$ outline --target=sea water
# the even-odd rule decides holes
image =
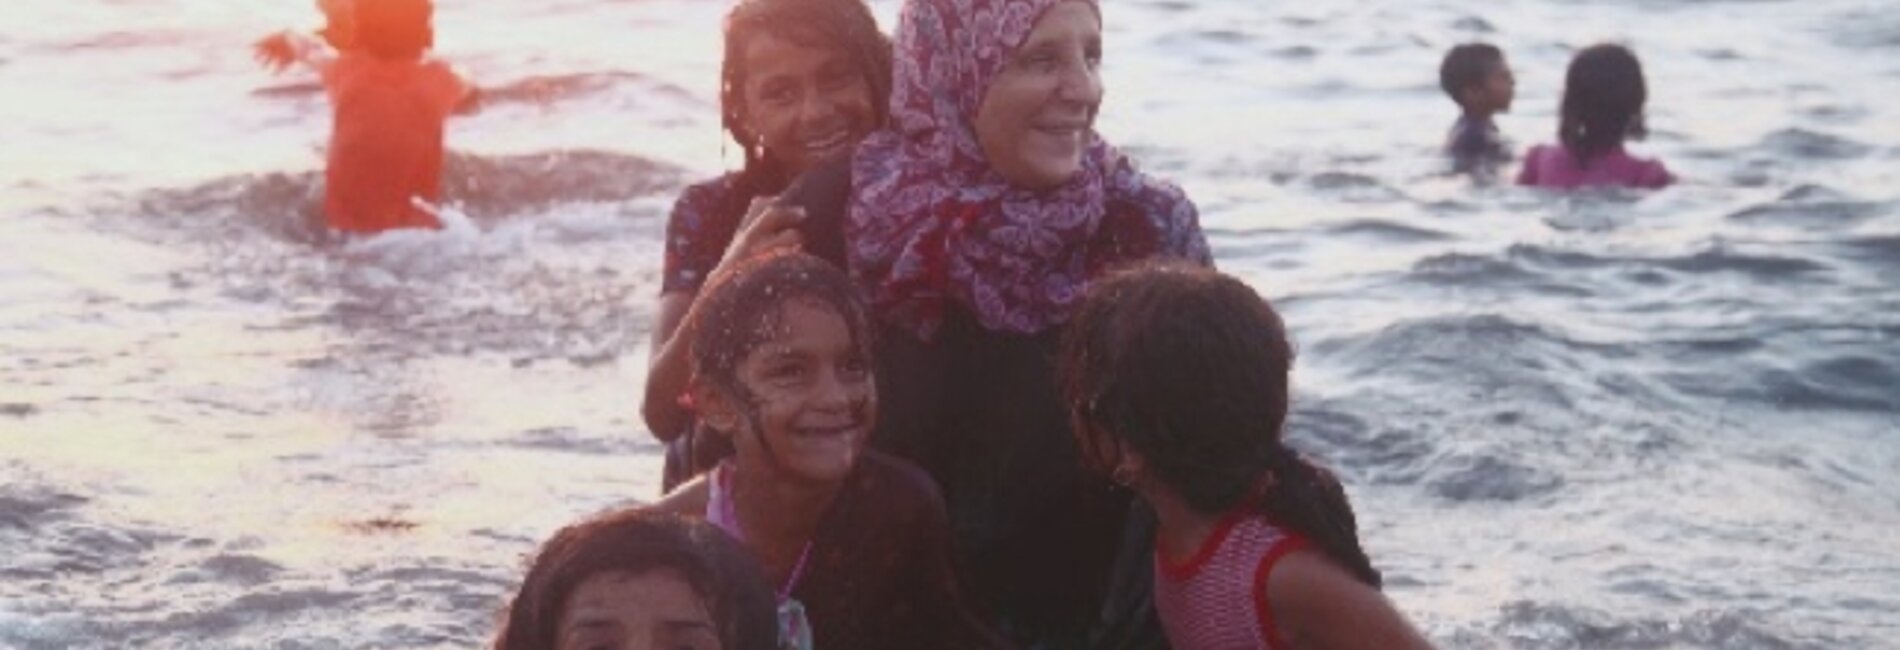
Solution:
[[[1249,280],[1284,311],[1299,348],[1292,441],[1341,473],[1389,596],[1444,648],[1900,648],[1900,108],[1900,11],[1877,1],[1122,0],[1107,3],[1104,135],[1196,199],[1220,267]],[[485,642],[530,550],[559,526],[596,510],[656,496],[661,452],[638,418],[666,213],[680,188],[738,163],[718,128],[719,2],[692,0],[439,0],[439,51],[489,92],[485,109],[451,124],[446,207],[461,226],[339,242],[315,228],[329,107],[309,74],[268,75],[250,60],[247,43],[277,28],[315,26],[311,3],[214,0],[12,0],[0,14],[0,648],[474,648]],[[1607,39],[1633,46],[1649,72],[1651,137],[1632,150],[1663,159],[1683,180],[1667,192],[1550,194],[1454,173],[1438,150],[1456,111],[1435,85],[1443,51],[1469,39],[1500,44],[1519,77],[1517,105],[1498,122],[1519,149],[1551,138],[1565,62],[1576,49]],[[896,4],[874,4],[888,28]]]

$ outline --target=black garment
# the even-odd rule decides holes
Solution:
[[[912,464],[873,451],[864,455],[817,527],[805,573],[791,593],[805,607],[812,627],[814,645],[825,650],[999,650],[1011,647],[984,622],[964,596],[954,564],[951,534],[940,495],[928,477]]]
[[[1148,598],[1152,526],[1145,537],[1125,538],[1125,522],[1132,496],[1083,471],[1055,383],[1054,356],[1059,330],[1035,336],[1011,335],[984,329],[967,313],[954,309],[934,342],[921,342],[902,329],[884,328],[879,347],[879,427],[873,445],[919,462],[943,485],[972,592],[1001,617],[1009,634],[1024,646],[1054,648],[1166,648]],[[1122,603],[1108,603],[1112,585]]]
[[[1510,154],[1499,130],[1490,119],[1463,115],[1454,124],[1449,134],[1446,148],[1459,171],[1473,171],[1510,159]]]

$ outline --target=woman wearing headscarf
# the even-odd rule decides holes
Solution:
[[[1159,256],[1211,264],[1195,208],[1179,188],[1143,174],[1092,128],[1101,103],[1102,20],[1097,0],[907,0],[896,35],[890,124],[861,143],[850,163],[851,190],[844,226],[849,263],[881,320],[879,445],[920,462],[943,485],[972,586],[1026,647],[1160,647],[1147,602],[1148,548],[1125,530],[1130,495],[1083,473],[1052,370],[1054,346],[1091,280],[1115,268]]]

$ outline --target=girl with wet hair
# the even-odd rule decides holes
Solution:
[[[579,650],[603,647],[708,650],[777,650],[772,595],[752,557],[722,532],[706,523],[650,511],[626,510],[605,514],[561,529],[540,548],[504,617],[493,648],[497,650]]]
[[[1258,648],[1425,648],[1430,647],[1378,592],[1380,577],[1359,542],[1354,513],[1338,480],[1284,442],[1293,352],[1281,319],[1264,299],[1237,279],[1198,266],[1144,266],[1114,275],[1091,289],[1065,339],[1060,358],[1062,385],[1083,463],[1138,493],[1156,512],[1155,604],[1168,638],[1175,650]]]
[[[677,332],[705,281],[724,267],[766,249],[801,247],[814,252],[829,250],[822,242],[806,241],[812,231],[802,210],[775,200],[793,179],[822,160],[846,154],[862,137],[884,124],[890,87],[891,47],[862,0],[740,0],[726,17],[720,87],[721,123],[744,154],[742,169],[687,188],[676,203],[668,224],[659,312],[652,340],[653,351],[642,412],[652,433],[670,446],[663,488],[668,490],[730,453],[713,438],[691,435],[695,421],[679,402],[688,381],[686,343]],[[842,265],[842,253],[832,253],[830,261]]]
[[[717,276],[701,296],[688,326],[692,365],[691,402],[704,426],[735,451],[708,473],[680,487],[656,506],[664,511],[705,518],[741,541],[763,564],[770,584],[777,588],[781,639],[786,647],[800,650],[976,649],[1004,646],[962,600],[953,564],[949,523],[936,487],[922,471],[904,461],[865,449],[877,411],[868,309],[845,272],[811,255],[777,250],[740,262]]]
[[[1659,160],[1634,158],[1624,150],[1625,139],[1646,135],[1643,114],[1648,89],[1640,62],[1633,52],[1620,45],[1604,44],[1587,48],[1576,55],[1569,66],[1560,112],[1559,143],[1534,146],[1527,154],[1517,182],[1521,185],[1563,189],[1604,187],[1663,188],[1675,180]]]

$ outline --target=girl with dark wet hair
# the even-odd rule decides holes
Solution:
[[[789,648],[836,650],[934,649],[967,650],[1004,647],[962,599],[952,559],[949,523],[935,485],[922,471],[902,460],[865,449],[878,410],[868,309],[848,276],[832,264],[803,253],[776,251],[742,261],[715,277],[699,299],[687,328],[692,361],[691,402],[704,426],[735,452],[712,470],[670,493],[657,507],[681,515],[702,516],[743,542],[761,561],[779,596],[781,637]]]
[[[755,562],[736,542],[706,523],[650,511],[627,510],[606,514],[563,528],[543,545],[506,612],[493,646],[494,650],[578,650],[603,647],[708,650],[777,650],[772,596]]]
[[[1060,360],[1062,386],[1083,462],[1139,494],[1156,512],[1155,606],[1175,650],[1258,648],[1429,648],[1427,644],[1378,592],[1380,577],[1359,542],[1353,511],[1338,480],[1284,443],[1293,352],[1281,319],[1267,302],[1241,281],[1200,266],[1149,266],[1117,274],[1091,289],[1063,343]]]
[[[676,335],[704,282],[723,267],[764,250],[801,246],[814,253],[825,249],[823,242],[804,241],[811,231],[802,210],[774,201],[792,179],[824,159],[845,154],[867,134],[884,123],[890,86],[891,46],[862,0],[741,0],[726,17],[720,91],[722,125],[744,154],[742,169],[685,189],[668,222],[659,312],[652,337],[652,356],[642,413],[652,433],[670,445],[663,487],[667,491],[731,452],[714,438],[691,435],[695,422],[679,402],[688,381],[685,341]],[[830,261],[842,265],[841,253],[832,253]]]
[[[1640,62],[1631,50],[1619,45],[1602,44],[1578,52],[1569,66],[1560,112],[1559,143],[1534,146],[1527,154],[1517,182],[1521,185],[1563,189],[1603,187],[1663,188],[1675,180],[1659,160],[1634,158],[1624,150],[1624,140],[1645,135],[1643,113],[1648,91]]]

